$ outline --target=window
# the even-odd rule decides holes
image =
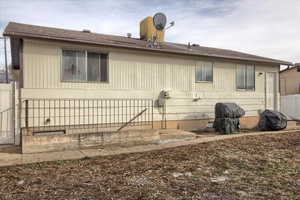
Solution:
[[[205,63],[203,63],[199,66],[196,67],[196,82],[207,81],[213,81],[213,63],[209,62]]]
[[[255,88],[255,69],[254,65],[238,65],[237,68],[237,72],[236,76],[237,80],[237,89],[254,90]]]
[[[92,82],[104,82],[108,81],[107,58],[107,54],[102,54],[89,52],[85,51],[63,50],[62,53],[62,80],[66,81],[85,82],[85,81]]]

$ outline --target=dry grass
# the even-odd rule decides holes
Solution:
[[[73,161],[61,161],[0,168],[0,199],[103,199],[160,199],[164,200],[171,199],[187,200],[194,199],[263,199],[300,199],[300,132],[258,136],[251,136],[221,141],[200,144],[144,153],[138,153],[79,160]]]

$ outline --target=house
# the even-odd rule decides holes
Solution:
[[[97,132],[100,125],[103,131],[108,131],[112,128],[120,129],[128,126],[144,128],[171,128],[191,130],[205,128],[209,120],[214,118],[214,107],[217,102],[235,102],[246,110],[246,116],[240,120],[242,127],[251,128],[257,125],[259,111],[267,108],[279,110],[279,75],[280,65],[293,65],[289,62],[273,59],[230,50],[206,47],[196,44],[178,44],[164,41],[164,34],[159,34],[159,44],[152,41],[154,33],[142,35],[151,31],[144,24],[153,22],[147,18],[141,23],[141,38],[137,38],[108,35],[94,33],[88,30],[78,31],[22,24],[12,22],[7,25],[3,35],[11,37],[12,57],[12,65],[19,83],[20,121],[20,126],[23,131],[23,144],[35,137],[44,134],[74,134],[85,132]],[[41,139],[38,144],[46,142]]]
[[[294,94],[300,94],[300,63],[294,65],[294,67],[288,68],[284,70],[280,71],[280,93],[282,96]]]

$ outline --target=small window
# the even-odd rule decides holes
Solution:
[[[108,81],[107,57],[107,54],[102,54],[84,51],[63,50],[62,55],[63,56],[62,61],[62,80],[66,81],[85,82],[104,82]]]
[[[237,71],[236,75],[237,81],[236,80],[237,85],[237,89],[254,90],[255,90],[255,69],[254,65],[238,65],[237,67]]]
[[[213,80],[213,63],[207,62],[208,63],[203,63],[199,66],[196,66],[196,82],[207,81],[212,82]]]

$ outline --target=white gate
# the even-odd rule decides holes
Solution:
[[[14,144],[16,143],[15,136],[15,115],[13,115],[13,111],[15,110],[13,107],[12,98],[13,100],[13,92],[12,87],[13,89],[13,84],[0,84],[0,145],[3,144]]]
[[[0,112],[0,144],[14,144],[15,140],[14,135],[14,130],[12,124],[12,108],[9,108]]]

